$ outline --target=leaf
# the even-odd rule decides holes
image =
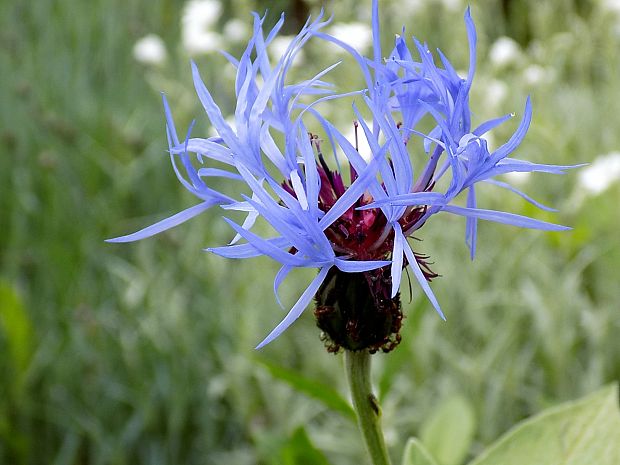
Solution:
[[[290,441],[281,449],[282,459],[282,463],[285,465],[330,465],[323,453],[314,447],[304,428],[300,427],[294,431]]]
[[[324,405],[332,410],[340,413],[345,417],[355,422],[356,418],[355,412],[347,401],[341,397],[337,391],[322,383],[306,378],[295,372],[282,367],[264,359],[258,359],[258,362],[262,364],[270,373],[274,377],[287,383],[296,390],[323,403]]]
[[[422,443],[415,436],[408,439],[403,455],[402,465],[437,465],[437,463]]]
[[[437,462],[442,465],[457,465],[463,462],[469,450],[476,427],[474,412],[469,401],[461,395],[455,395],[443,401],[431,417],[426,421],[421,430],[421,439]]]
[[[32,323],[20,297],[11,285],[4,281],[0,281],[0,330],[4,328],[5,338],[7,343],[14,374],[12,378],[15,384],[15,389],[19,390],[19,386],[22,381],[26,371],[29,366],[33,351],[33,334]]]
[[[582,465],[586,464],[605,465],[620,465],[620,413],[618,403],[618,385],[612,385],[584,398],[549,409],[515,426],[469,465],[528,465],[532,464],[567,465]]]

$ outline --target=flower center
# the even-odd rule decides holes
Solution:
[[[366,272],[354,273],[343,272],[333,267],[315,296],[316,302],[315,315],[318,327],[322,330],[327,349],[331,352],[338,352],[341,347],[350,350],[390,351],[397,346],[401,338],[399,333],[403,316],[399,294],[391,298],[392,281],[390,266]],[[394,231],[380,208],[362,210],[358,208],[373,202],[372,196],[366,192],[346,211],[324,231],[337,255],[352,260],[381,260],[390,259],[394,244]],[[316,135],[308,134],[317,156],[317,169],[321,182],[318,198],[318,208],[327,213],[347,190],[340,172],[330,170],[321,151],[320,141]],[[404,232],[421,227],[420,221],[426,211],[426,206],[408,208],[398,222]],[[428,256],[413,253],[426,279],[430,281],[438,275],[429,268]],[[292,195],[296,195],[292,179],[281,184]],[[350,177],[352,183],[357,178],[357,174],[352,167]],[[405,258],[403,267],[409,265]],[[433,185],[426,188],[432,190]]]

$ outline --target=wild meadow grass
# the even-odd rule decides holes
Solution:
[[[233,236],[217,210],[155,238],[124,246],[105,244],[104,239],[136,230],[190,205],[192,200],[178,184],[169,165],[159,90],[166,93],[179,118],[180,133],[196,118],[195,134],[208,132],[205,116],[194,102],[187,56],[179,44],[182,1],[60,1],[52,2],[0,2],[0,274],[0,464],[232,464],[363,463],[357,428],[333,393],[346,397],[341,357],[325,353],[310,311],[276,342],[257,352],[253,348],[283,316],[274,299],[271,282],[277,266],[266,260],[232,262],[200,251],[207,245],[227,243]],[[407,437],[424,431],[437,407],[458,395],[474,414],[474,454],[519,420],[558,402],[578,397],[620,378],[620,241],[620,182],[600,194],[588,195],[579,185],[576,171],[561,177],[529,176],[521,185],[532,197],[557,207],[560,213],[537,211],[519,198],[491,189],[480,191],[480,204],[570,225],[574,230],[555,234],[482,223],[477,257],[473,263],[463,242],[464,221],[458,218],[435,218],[422,230],[420,250],[430,254],[441,277],[432,284],[448,319],[442,322],[414,284],[412,296],[405,292],[403,342],[391,355],[377,355],[375,379],[383,409],[387,444],[397,452]],[[602,154],[620,150],[620,16],[598,4],[527,1],[499,3],[471,2],[479,31],[479,71],[471,98],[481,120],[513,111],[520,115],[526,96],[531,93],[535,118],[519,156],[530,161],[563,164],[590,162]],[[467,60],[461,5],[454,9],[441,2],[385,2],[383,31],[406,30],[463,59],[455,65],[465,68]],[[196,57],[204,77],[224,107],[232,96],[231,79],[222,56]],[[168,48],[168,59],[160,68],[141,65],[131,56],[134,42],[148,33],[160,34]],[[502,35],[513,36],[520,48],[518,58],[500,65],[489,60],[493,43]],[[370,2],[328,2],[338,20],[368,20]],[[297,73],[310,75],[337,60],[316,44]],[[229,1],[218,24],[235,15],[249,23],[248,11],[266,6]],[[306,271],[282,290],[285,303],[290,305],[313,274]],[[345,89],[354,82],[345,60],[332,79]],[[344,124],[352,124],[347,105],[336,105],[334,109]],[[498,87],[507,91],[501,99],[490,95]],[[516,123],[509,123],[503,136],[508,137]]]

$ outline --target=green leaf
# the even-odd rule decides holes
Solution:
[[[33,351],[33,333],[31,321],[20,297],[11,285],[4,281],[0,281],[0,330],[4,329],[4,337],[7,342],[7,347],[11,362],[11,367],[14,373],[12,377],[15,385],[15,389],[19,390],[19,386],[30,363]]]
[[[402,465],[437,465],[437,463],[422,443],[416,437],[412,437],[408,439],[403,455]]]
[[[258,362],[262,364],[270,373],[274,377],[287,383],[296,390],[319,401],[332,410],[340,413],[347,418],[355,422],[356,418],[355,412],[347,401],[341,397],[337,391],[330,387],[322,383],[306,378],[295,372],[282,367],[264,359],[258,359]]]
[[[443,401],[435,412],[423,425],[421,431],[421,439],[437,462],[442,465],[457,465],[463,462],[470,448],[476,426],[474,412],[469,401],[461,395],[455,395]]]
[[[519,424],[509,431],[469,465],[530,465],[538,464],[561,465],[620,465],[620,413],[618,405],[618,388],[616,384],[604,388],[590,396],[549,409]]]
[[[283,465],[329,465],[329,463],[324,455],[319,450],[315,448],[303,427],[300,427],[294,431],[290,441],[282,448],[281,452]]]

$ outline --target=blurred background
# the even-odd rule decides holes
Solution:
[[[233,110],[232,68],[216,50],[225,49],[238,57],[251,31],[251,11],[268,11],[268,24],[274,24],[282,10],[288,15],[283,35],[272,47],[276,58],[310,13],[319,12],[319,0],[240,1],[196,0],[61,0],[42,2],[0,0],[0,464],[363,464],[361,439],[347,407],[341,356],[326,354],[310,310],[279,339],[258,353],[253,348],[283,316],[271,292],[276,265],[267,260],[232,261],[201,252],[202,247],[226,244],[233,236],[216,209],[155,238],[127,245],[108,245],[102,240],[131,232],[196,203],[177,181],[169,164],[160,92],[167,94],[182,135],[192,119],[198,120],[193,135],[209,134],[208,121],[194,94],[188,60],[196,59],[206,82],[226,114]],[[620,1],[508,0],[493,2],[472,0],[471,7],[478,30],[478,70],[471,100],[475,123],[514,111],[518,117],[493,133],[495,145],[504,142],[516,127],[527,95],[533,96],[534,120],[518,157],[537,162],[564,164],[587,162],[591,165],[563,176],[535,174],[510,180],[538,200],[559,208],[557,215],[538,210],[508,192],[480,189],[480,207],[502,209],[572,226],[571,232],[547,233],[488,223],[480,225],[478,256],[472,263],[463,242],[464,220],[438,215],[421,230],[418,250],[431,256],[441,277],[432,285],[449,320],[442,322],[414,283],[410,296],[405,282],[403,343],[392,354],[375,356],[374,377],[383,409],[387,440],[394,457],[400,457],[406,438],[414,434],[433,444],[438,410],[456,405],[449,426],[468,439],[464,456],[442,458],[442,465],[456,465],[484,448],[517,421],[551,405],[580,396],[620,378],[620,80]],[[442,50],[460,71],[468,67],[463,0],[381,0],[382,34],[386,49],[400,28]],[[324,2],[334,21],[329,30],[369,53],[370,0]],[[311,41],[293,74],[306,77],[344,57],[327,45]],[[354,66],[346,59],[330,78],[345,92],[362,84]],[[291,305],[313,275],[310,271],[288,280],[283,289],[284,305]],[[330,117],[350,126],[349,105],[333,105]]]

